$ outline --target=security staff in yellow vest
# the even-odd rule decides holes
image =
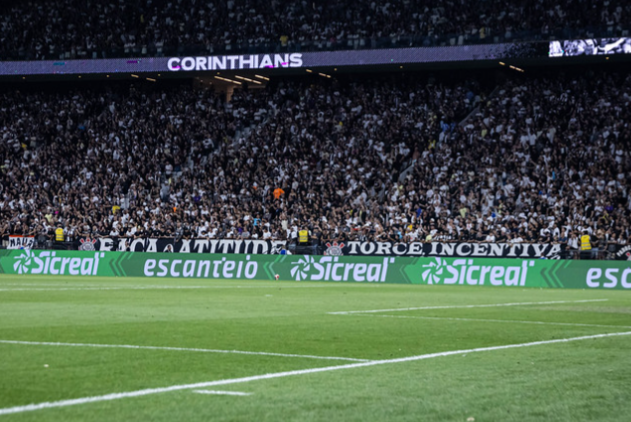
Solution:
[[[591,258],[591,250],[592,248],[590,236],[589,237],[588,231],[584,231],[583,234],[580,239],[581,259],[587,259]]]
[[[60,223],[55,231],[55,241],[58,242],[64,242],[65,240],[65,232]]]
[[[588,231],[584,231],[582,236],[581,237],[581,250],[583,251],[587,250],[591,250],[592,248],[590,240],[590,235],[589,237]]]
[[[309,231],[303,227],[298,233],[298,238],[299,244],[307,244],[309,241]]]

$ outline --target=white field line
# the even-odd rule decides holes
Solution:
[[[224,395],[243,396],[247,396],[252,395],[252,393],[240,392],[229,391],[207,390],[195,390],[192,392],[202,394]]]
[[[550,325],[567,326],[588,327],[615,328],[619,329],[626,328],[631,328],[631,326],[615,325],[592,324],[578,323],[549,322],[545,321],[504,320],[498,319],[489,319],[467,318],[445,317],[415,316],[389,315],[384,315],[364,314],[361,316],[378,317],[387,318],[410,319],[437,320],[466,321],[464,322],[482,322],[505,323],[532,324],[539,325]]]
[[[0,340],[0,344],[26,345],[39,346],[81,347],[96,348],[112,348],[129,349],[152,350],[173,351],[192,352],[211,353],[232,354],[255,355],[298,358],[328,360],[352,361],[356,362],[368,362],[368,359],[361,359],[342,357],[321,356],[294,354],[288,354],[268,352],[262,352],[231,350],[192,348],[151,346],[131,345],[99,344],[79,343],[43,342],[9,340]]]
[[[10,287],[8,288],[0,288],[0,292],[60,292],[72,290],[147,290],[156,289],[153,287],[23,287],[25,288],[17,287]],[[174,285],[173,289],[182,289],[187,287],[178,286],[176,288]]]
[[[624,332],[601,334],[570,338],[549,340],[489,347],[450,351],[427,354],[394,359],[372,361],[334,366],[307,369],[265,374],[239,378],[169,386],[169,387],[154,388],[95,396],[50,402],[46,402],[6,408],[0,408],[0,415],[12,414],[38,410],[114,400],[132,397],[137,397],[169,392],[251,382],[260,380],[271,379],[325,372],[395,363],[408,362],[448,356],[527,347],[559,343],[564,343],[584,340],[631,335],[631,331]]]
[[[79,287],[90,287],[94,288],[97,287],[101,288],[112,287],[151,287],[170,286],[165,284],[126,284],[122,283],[118,284],[90,283],[81,283],[67,282],[65,283],[0,283],[0,288],[5,288],[9,289],[14,288],[63,288],[68,287],[72,288]],[[208,287],[207,285],[202,287]]]
[[[491,304],[467,305],[453,305],[435,306],[413,307],[403,308],[387,309],[367,310],[347,311],[329,312],[326,314],[335,315],[344,315],[355,314],[374,313],[393,312],[419,310],[444,309],[453,309],[462,308],[462,309],[471,308],[502,307],[518,306],[541,305],[575,303],[597,302],[608,301],[608,299],[592,299],[590,300],[558,301],[532,302],[503,303]]]
[[[18,286],[22,287],[26,286],[47,287],[66,287],[70,286],[79,287],[94,287],[96,284],[88,284],[69,282],[64,283],[0,283],[0,286]],[[108,286],[101,286],[104,287],[110,287]]]
[[[163,289],[167,290],[174,289],[287,289],[310,288],[348,287],[350,285],[330,285],[316,285],[312,286],[306,285],[293,286],[285,285],[247,286],[185,286],[187,285],[179,286],[156,285],[154,286],[128,286],[106,287],[48,287],[36,288],[38,287],[16,288],[12,287],[8,288],[4,288],[0,287],[0,291],[5,291],[9,292],[16,291],[96,291],[119,290],[158,290]]]

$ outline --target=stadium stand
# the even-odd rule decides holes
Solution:
[[[627,36],[631,4],[622,1],[549,0],[527,1],[512,0],[502,2],[479,0],[472,1],[456,0],[423,2],[423,7],[410,0],[359,2],[340,0],[290,2],[250,0],[231,0],[224,2],[193,0],[153,0],[145,2],[120,0],[111,2],[66,0],[52,2],[7,0],[0,14],[0,59],[65,59],[190,54],[244,53],[295,50],[322,50],[491,43],[519,40],[537,40]]]
[[[0,236],[28,234],[51,240],[60,224],[69,239],[80,236],[271,239],[295,239],[298,231],[307,226],[319,241],[384,240],[395,242],[439,241],[563,243],[577,251],[580,234],[587,230],[603,249],[608,244],[627,244],[631,231],[629,216],[631,211],[628,105],[631,100],[631,75],[599,70],[588,72],[521,75],[495,85],[474,78],[456,81],[410,76],[349,77],[336,80],[300,78],[273,81],[263,90],[236,90],[230,103],[213,91],[193,89],[188,85],[166,86],[125,82],[94,87],[7,89],[0,96]]]

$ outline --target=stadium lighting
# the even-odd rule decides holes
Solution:
[[[262,84],[260,81],[258,81],[244,77],[237,75],[235,75],[235,78],[247,81],[252,83],[259,84],[259,85]]]
[[[156,79],[150,78],[146,78],[147,80],[152,82],[156,82]]]
[[[139,78],[139,76],[134,74],[131,74],[131,77],[135,78]]]
[[[238,81],[236,81],[226,78],[218,76],[215,76],[214,78],[225,81],[230,82],[234,84],[241,85],[242,83]]]
[[[311,73],[313,73],[313,71],[309,69],[306,69],[306,72]]]
[[[270,79],[266,77],[261,75],[255,74],[254,76],[260,79],[262,79],[267,81],[271,80]]]

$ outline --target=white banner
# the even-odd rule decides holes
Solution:
[[[7,249],[31,249],[34,245],[34,241],[35,241],[33,236],[18,236],[10,235],[9,238],[9,244]]]

